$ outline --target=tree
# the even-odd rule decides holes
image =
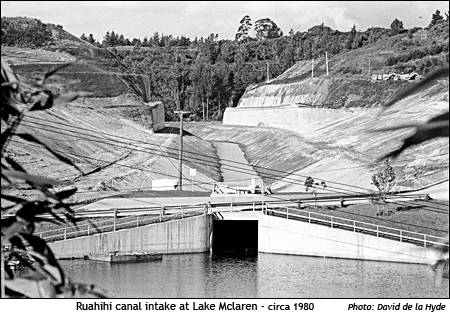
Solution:
[[[148,47],[149,45],[148,38],[146,37],[145,36],[142,42],[142,46],[144,47]]]
[[[312,188],[313,188],[314,183],[314,179],[310,176],[308,176],[305,180],[304,184],[305,188],[306,193],[307,192]]]
[[[393,35],[399,34],[403,29],[404,31],[403,22],[396,18],[395,18],[393,22],[391,23],[390,27]]]
[[[97,46],[98,44],[98,43],[93,36],[93,34],[89,34],[89,37],[87,39],[88,42],[92,44]]]
[[[111,36],[109,31],[107,31],[104,37],[102,42],[102,46],[105,47],[110,46],[111,40]]]
[[[85,33],[84,33],[80,36],[80,40],[81,39],[85,41],[88,41],[88,39],[85,35]]]
[[[282,30],[278,27],[276,23],[269,18],[264,18],[255,22],[255,26],[256,36],[258,40],[264,40],[274,38],[278,38],[282,36],[283,34]]]
[[[376,215],[383,215],[386,210],[386,197],[391,191],[395,183],[396,178],[394,170],[390,164],[388,159],[386,159],[383,166],[377,169],[377,171],[372,175],[371,180],[372,178],[372,183],[379,191],[376,197],[374,198],[382,203],[384,207],[384,211],[380,214],[378,211]]]
[[[119,38],[118,39],[118,45],[121,46],[125,45],[125,39],[123,34],[120,34]]]
[[[240,25],[237,32],[235,36],[235,40],[238,41],[242,41],[248,38],[249,38],[249,32],[251,29],[252,24],[251,22],[251,18],[247,15],[245,15],[240,21]]]
[[[430,21],[429,27],[431,27],[442,22],[444,22],[444,19],[441,15],[439,10],[435,10],[437,11],[432,15],[431,23]]]
[[[357,26],[353,25],[351,30],[345,42],[344,43],[344,48],[347,49],[352,49],[353,45],[353,43],[357,34],[356,27]]]

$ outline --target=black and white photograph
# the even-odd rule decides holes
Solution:
[[[158,310],[172,303],[190,310],[277,311],[314,312],[324,299],[338,302],[351,298],[343,311],[406,309],[398,299],[412,300],[410,310],[421,311],[417,299],[437,303],[421,306],[428,312],[449,310],[449,2],[443,1],[1,1],[1,299],[68,299],[72,310],[114,310],[114,299],[147,300],[127,307],[131,310]],[[369,306],[357,305],[361,299]]]

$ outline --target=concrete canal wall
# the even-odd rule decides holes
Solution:
[[[410,263],[431,264],[437,260],[437,254],[435,250],[397,241],[339,229],[266,215],[257,212],[221,212],[221,220],[232,221],[250,221],[257,222],[257,247],[259,252],[311,256]],[[194,217],[160,223],[134,228],[58,241],[49,244],[57,258],[80,258],[93,254],[108,253],[116,251],[125,253],[130,252],[137,252],[155,254],[173,254],[209,252],[214,238],[228,239],[228,235],[218,236],[216,232],[212,232],[212,215],[203,215]],[[234,232],[228,230],[225,234]]]
[[[437,254],[436,251],[430,248],[426,248],[410,244],[355,232],[338,229],[270,216],[264,216],[259,219],[258,234],[258,249],[260,252],[271,253],[301,255],[355,259],[411,263],[430,264],[435,262]]]
[[[81,258],[87,255],[92,254],[107,253],[117,251],[125,253],[130,252],[139,252],[155,254],[171,254],[190,253],[207,252],[210,248],[210,233],[212,225],[212,219],[210,215],[199,216],[159,223],[128,229],[69,239],[49,243],[57,258]]]

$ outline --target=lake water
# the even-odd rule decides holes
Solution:
[[[311,257],[267,254],[260,253],[254,258],[223,257],[213,256],[208,253],[164,256],[162,261],[141,263],[115,264],[85,260],[62,260],[61,264],[73,281],[95,284],[105,289],[110,297],[135,298],[235,298],[243,297],[248,298],[359,298],[402,298],[449,297],[449,288],[448,279],[444,279],[440,287],[434,286],[434,275],[429,266],[423,265]]]

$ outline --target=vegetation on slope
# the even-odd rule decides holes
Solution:
[[[251,19],[247,16],[241,20],[235,40],[218,40],[217,34],[212,34],[206,38],[175,37],[157,33],[143,39],[128,39],[114,31],[106,33],[101,44],[90,35],[77,40],[58,26],[40,23],[36,20],[21,18],[2,18],[2,34],[9,34],[1,39],[3,45],[38,47],[66,52],[108,71],[145,74],[150,77],[151,99],[163,101],[166,108],[166,119],[171,120],[176,118],[173,111],[180,107],[191,111],[190,120],[210,119],[221,120],[225,107],[236,106],[248,85],[265,82],[268,63],[270,78],[274,78],[298,62],[310,70],[310,58],[321,58],[317,64],[317,76],[324,73],[323,53],[328,52],[332,74],[348,76],[367,76],[367,56],[371,56],[372,70],[419,71],[424,74],[434,68],[448,62],[448,20],[439,15],[434,15],[430,27],[425,30],[418,28],[406,30],[398,19],[393,22],[390,29],[380,28],[371,28],[365,31],[358,31],[354,26],[348,33],[334,30],[322,24],[315,26],[304,32],[289,31],[286,36],[271,19],[262,19],[255,22],[256,38],[250,36]],[[17,36],[27,30],[36,30],[39,36],[26,42]],[[304,72],[298,73],[285,79],[297,81],[304,77]]]

